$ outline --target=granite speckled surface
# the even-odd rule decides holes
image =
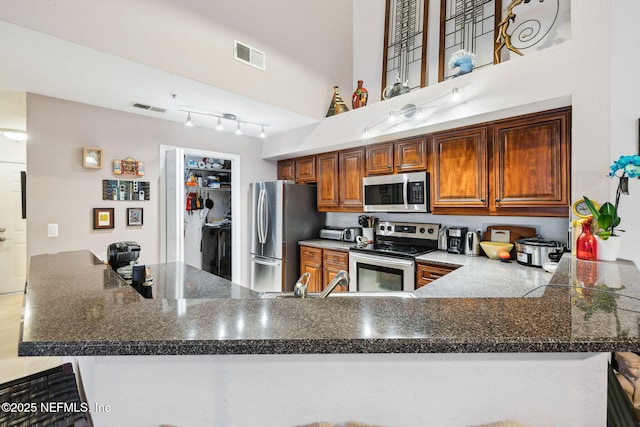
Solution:
[[[150,266],[157,286],[155,299],[145,299],[87,251],[32,256],[19,347],[19,355],[236,354],[475,352],[585,352],[640,351],[640,272],[631,262],[605,263],[578,261],[566,254],[541,295],[536,297],[445,297],[408,299],[394,298],[332,298],[324,300],[263,299],[250,290],[182,264]],[[486,267],[483,274],[510,275],[506,281],[518,280],[514,275]],[[458,271],[480,269],[472,259]],[[477,286],[477,283],[459,283],[460,288]],[[596,289],[608,285],[610,294]],[[444,286],[446,277],[433,283]]]

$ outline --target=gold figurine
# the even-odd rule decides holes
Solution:
[[[512,0],[506,11],[505,15],[498,25],[499,34],[496,40],[498,46],[495,51],[495,62],[496,64],[500,63],[500,52],[502,48],[506,46],[510,50],[522,56],[523,54],[511,44],[511,36],[507,32],[507,30],[511,21],[515,21],[516,15],[512,10],[523,2],[527,3],[531,0]]]

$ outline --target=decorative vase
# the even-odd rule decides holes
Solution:
[[[592,219],[588,218],[582,222],[582,232],[576,242],[576,258],[584,260],[590,260],[594,261],[597,260],[598,246],[596,238],[591,231]]]
[[[597,249],[597,259],[603,261],[615,261],[617,258],[619,253],[621,242],[621,236],[611,236],[605,240],[596,235],[598,251]]]
[[[347,106],[338,92],[338,86],[334,86],[334,92],[326,117],[328,117],[347,111],[349,111]]]
[[[363,87],[363,81],[358,79],[357,83],[358,85],[352,96],[352,109],[356,109],[367,105],[368,97],[368,93],[367,89]]]

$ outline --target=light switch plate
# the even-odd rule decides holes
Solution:
[[[58,237],[58,224],[48,224],[48,237]]]

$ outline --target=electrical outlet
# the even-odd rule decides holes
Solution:
[[[48,237],[58,237],[58,224],[48,224]]]

